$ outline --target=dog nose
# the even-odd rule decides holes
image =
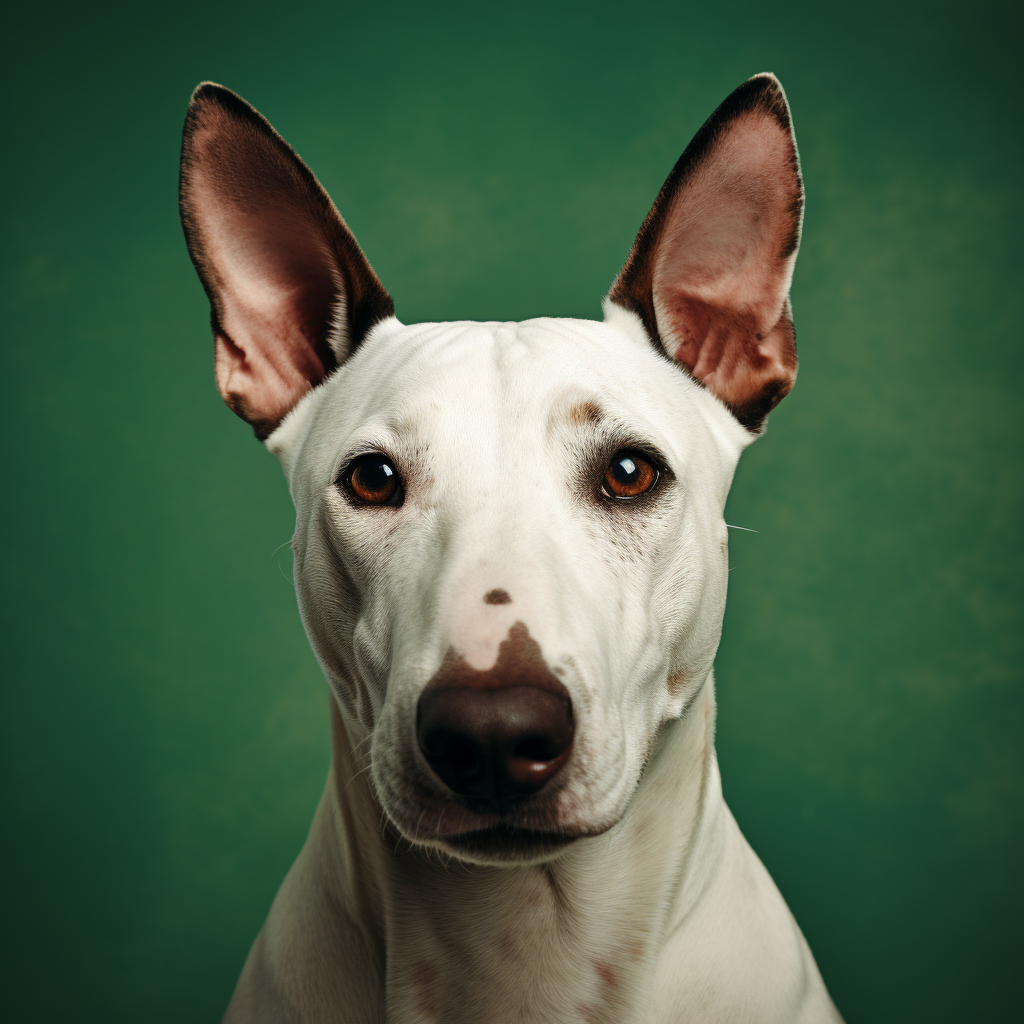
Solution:
[[[435,686],[424,691],[418,703],[418,743],[428,763],[437,776],[457,795],[477,801],[502,814],[514,800],[537,793],[564,765],[571,751],[574,729],[571,700],[563,686],[553,679],[554,686],[512,685],[485,688]]]

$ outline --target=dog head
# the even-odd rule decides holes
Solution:
[[[187,116],[182,156],[181,213],[191,256],[211,302],[218,390],[282,462],[296,507],[294,581],[307,634],[350,728],[363,739],[375,791],[390,821],[408,840],[479,862],[542,858],[569,841],[609,829],[625,812],[661,724],[683,714],[709,677],[720,634],[726,592],[727,546],[723,509],[737,459],[796,378],[796,352],[788,295],[801,224],[802,188],[786,99],[774,76],[760,74],[737,89],[703,126],[665,182],[604,305],[604,320],[539,319],[518,323],[404,324],[335,207],[304,163],[253,108],[224,88],[206,83],[196,90]]]

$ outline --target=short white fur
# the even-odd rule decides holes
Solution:
[[[714,660],[721,633],[729,572],[725,503],[738,458],[763,425],[758,388],[777,401],[796,377],[787,296],[799,229],[799,175],[784,96],[774,77],[758,75],[729,98],[679,182],[647,247],[638,245],[604,308],[604,321],[546,318],[517,323],[406,324],[381,314],[360,334],[348,280],[384,309],[371,272],[282,140],[220,86],[197,89],[187,128],[181,200],[190,250],[213,302],[224,397],[261,431],[283,467],[296,511],[294,579],[304,626],[331,691],[332,767],[307,842],[286,878],[246,962],[226,1022],[350,1022],[354,1024],[649,1024],[840,1021],[809,950],[787,906],[724,804],[715,750]],[[575,730],[571,756],[552,783],[499,815],[459,800],[431,769],[417,743],[417,702],[452,650],[473,670],[490,670],[515,626],[524,626],[571,699]],[[271,181],[265,193],[297,188],[314,211],[288,236],[286,202],[264,229],[246,191],[217,187],[217,140],[230,137],[231,116],[250,125],[233,145],[257,145]],[[663,478],[644,504],[609,501],[593,483],[594,458],[637,446],[663,459]],[[402,477],[405,498],[399,507],[369,508],[352,499],[343,483],[346,466],[374,451],[386,454]],[[248,232],[244,248],[259,272],[220,295],[218,243],[233,230]],[[565,836],[565,844],[466,849],[462,836],[499,827]],[[310,297],[295,292],[317,251],[320,222],[330,223],[336,245]],[[258,267],[259,246],[280,236],[298,253]],[[283,282],[265,315],[259,288],[280,265]],[[754,134],[740,159],[730,124]],[[281,323],[287,327],[287,352],[274,348]],[[228,336],[234,322],[245,324],[245,337]],[[508,601],[483,600],[499,587]]]

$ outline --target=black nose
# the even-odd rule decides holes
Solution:
[[[509,678],[508,685],[472,686],[446,684],[447,680],[439,680],[423,692],[418,703],[418,743],[432,770],[455,794],[503,815],[513,801],[538,792],[568,761],[575,733],[570,695],[552,675],[540,686]]]

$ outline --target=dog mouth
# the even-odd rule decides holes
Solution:
[[[398,804],[409,808],[410,814],[387,812],[392,822],[411,843],[441,850],[460,859],[484,863],[517,862],[548,859],[580,839],[605,832],[606,826],[595,827],[593,822],[579,821],[572,811],[572,802],[565,806],[557,793],[545,794],[545,800],[527,799],[514,802],[501,813],[482,802],[455,798],[450,794],[438,794],[425,786],[411,799],[406,792]],[[386,808],[391,801],[381,802]],[[419,809],[413,812],[410,803]]]
[[[520,828],[506,822],[500,822],[484,828],[475,829],[448,836],[439,837],[442,844],[459,857],[467,859],[478,859],[486,862],[544,860],[562,851],[579,840],[598,834],[605,830],[565,831],[553,831],[531,828]]]
[[[410,842],[445,851],[459,859],[487,864],[539,862],[552,858],[579,840],[603,834],[616,823],[617,817],[602,821],[580,820],[575,812],[574,801],[559,800],[561,794],[553,793],[540,800],[526,799],[515,803],[502,814],[472,801],[452,799],[431,800],[432,809],[421,815],[413,834],[405,833]]]

